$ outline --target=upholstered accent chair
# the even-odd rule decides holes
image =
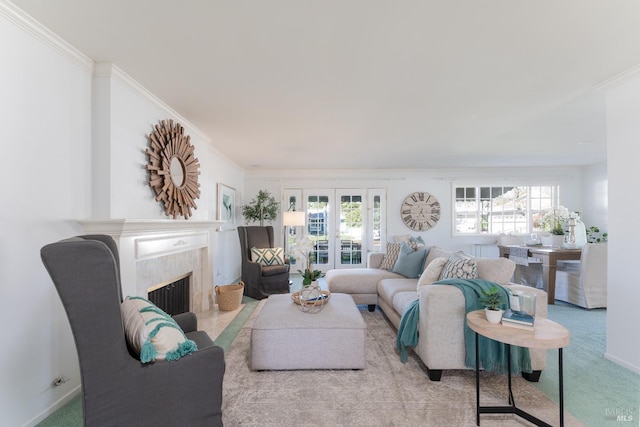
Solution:
[[[607,281],[608,243],[586,243],[582,249],[580,263],[558,263],[558,268],[556,272],[556,288],[555,299],[573,304],[589,309],[607,307]]]
[[[74,337],[80,364],[84,426],[122,426],[197,425],[222,426],[222,385],[225,368],[224,353],[204,331],[197,331],[197,320],[194,313],[184,313],[173,317],[188,338],[196,343],[198,350],[175,361],[159,360],[144,365],[127,344],[121,312],[122,293],[120,281],[118,250],[112,238],[104,235],[84,235],[46,245],[41,250],[41,257],[63,303]]]
[[[290,268],[289,261],[285,256],[284,264],[272,265],[264,265],[260,263],[252,261],[251,249],[255,247],[260,249],[269,248],[274,248],[274,231],[272,226],[238,226],[238,231],[240,242],[241,252],[242,280],[245,285],[245,295],[255,299],[263,299],[272,294],[280,294],[289,292],[289,276]]]

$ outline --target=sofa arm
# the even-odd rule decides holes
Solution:
[[[180,327],[185,334],[191,332],[197,331],[197,317],[195,313],[191,312],[186,312],[172,316],[173,318]]]
[[[453,369],[464,369],[466,356],[464,336],[464,328],[466,312],[466,307],[464,295],[457,287],[444,285],[430,285],[421,287],[418,293],[420,301],[419,328],[419,341],[416,351],[427,367],[432,370]],[[546,292],[538,289],[522,285],[510,284],[505,288],[536,293],[536,316],[547,318],[547,301]],[[531,349],[532,369],[537,370],[544,370],[546,366],[546,349]]]
[[[383,252],[369,252],[368,254],[367,265],[368,268],[373,268],[378,269],[382,263],[383,259],[384,259],[385,253]]]

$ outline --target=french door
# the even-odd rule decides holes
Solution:
[[[381,243],[386,237],[386,190],[382,189],[302,189],[302,202],[296,205],[296,209],[306,211],[306,224],[302,233],[314,243],[310,258],[314,268],[324,272],[336,268],[365,267],[368,252],[382,250]],[[283,190],[287,206],[291,206],[292,194],[296,190]]]

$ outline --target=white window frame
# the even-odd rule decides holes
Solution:
[[[550,207],[557,207],[559,203],[560,184],[538,183],[531,184],[513,183],[513,184],[478,182],[452,183],[452,236],[494,236],[502,233],[525,234],[537,231],[534,227],[535,219]],[[498,197],[486,198],[487,193],[509,194],[509,191],[501,191],[505,189],[521,189],[525,196],[519,199],[519,203],[517,207],[512,203],[507,202],[501,205],[494,204]],[[464,209],[460,201],[458,189],[475,189],[475,194],[469,198],[468,191],[463,191],[467,209]],[[464,221],[459,225],[457,221],[463,217],[471,218],[471,230],[466,232],[459,229],[463,226]],[[483,231],[482,223],[489,215],[496,216],[496,220],[489,223],[487,231]],[[547,196],[541,197],[531,197],[534,192],[540,193],[542,187],[549,192]],[[486,205],[489,200],[490,207]],[[517,227],[518,223],[523,226]]]

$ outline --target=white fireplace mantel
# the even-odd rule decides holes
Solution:
[[[112,236],[131,235],[160,234],[170,232],[199,231],[206,230],[211,231],[216,230],[225,223],[223,221],[181,220],[157,219],[106,219],[102,220],[92,219],[87,220],[77,220],[84,228],[87,233],[92,233],[107,234]]]
[[[137,295],[146,297],[147,285],[138,283],[137,276],[137,262],[188,251],[197,250],[203,253],[199,263],[201,270],[193,273],[199,275],[196,281],[199,285],[199,289],[194,289],[193,310],[198,311],[209,309],[207,286],[211,286],[213,281],[213,235],[225,222],[219,221],[172,220],[156,219],[112,219],[98,220],[77,220],[88,234],[105,234],[111,236],[117,244],[119,251],[122,289],[124,295]]]

